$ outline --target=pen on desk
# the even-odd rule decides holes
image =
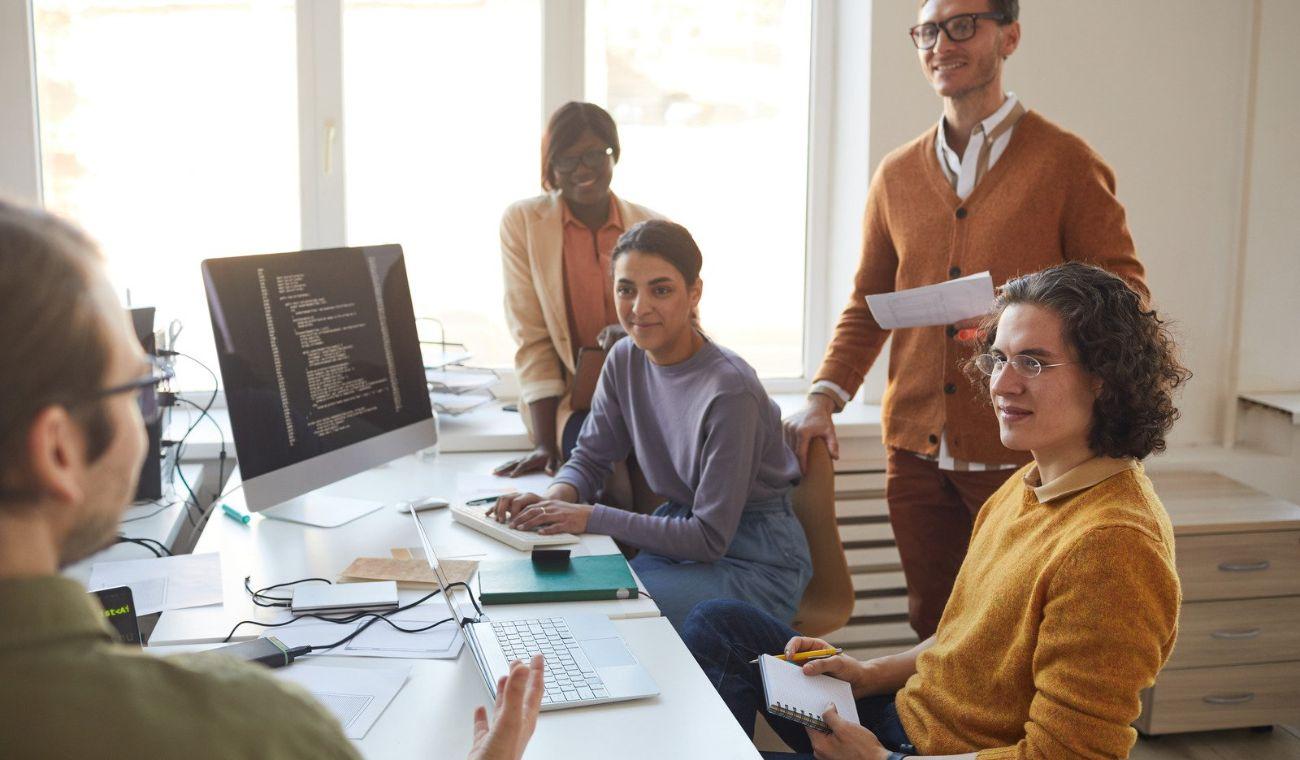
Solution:
[[[787,660],[793,663],[801,663],[809,660],[825,658],[840,654],[844,651],[839,648],[826,648],[799,652],[788,658],[783,654],[775,655],[776,659],[785,661]],[[758,664],[758,659],[750,660],[750,664]]]
[[[227,504],[222,503],[221,508],[224,514],[228,517],[242,524],[248,524],[251,519],[250,515],[243,513]]]
[[[465,502],[465,506],[484,506],[493,504],[502,497],[498,495],[482,497],[469,500]]]

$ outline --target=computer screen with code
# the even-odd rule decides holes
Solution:
[[[214,259],[203,262],[203,272],[223,381],[241,470],[246,480],[432,417],[401,246],[383,245]]]

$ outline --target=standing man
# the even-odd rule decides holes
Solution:
[[[1083,140],[1025,107],[1002,87],[1002,68],[1019,43],[1018,0],[928,0],[919,7],[918,24],[910,29],[923,74],[944,103],[942,120],[917,138],[886,156],[871,182],[864,220],[863,251],[850,302],[843,312],[804,407],[786,420],[786,436],[804,466],[809,440],[823,437],[835,458],[839,456],[832,415],[852,399],[888,336],[871,315],[865,296],[928,285],[988,270],[996,284],[1072,259],[1094,263],[1124,277],[1144,298],[1149,295],[1115,188],[1114,173]],[[1002,447],[993,410],[961,373],[978,319],[957,324],[897,330],[894,338],[882,415],[890,518],[908,586],[910,623],[922,641],[934,633],[969,541],[973,518],[985,500],[1028,456]]]

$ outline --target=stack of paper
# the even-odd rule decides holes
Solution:
[[[889,293],[867,295],[866,300],[873,316],[882,329],[891,329],[944,325],[986,315],[994,303],[994,293],[990,272],[983,272],[941,283]]]
[[[130,587],[138,616],[163,611],[223,603],[220,554],[215,553],[122,561],[94,563],[88,585],[90,592],[121,586]]]

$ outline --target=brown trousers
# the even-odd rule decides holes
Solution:
[[[938,464],[902,450],[891,448],[888,453],[886,495],[893,532],[900,555],[908,592],[909,622],[922,641],[934,634],[967,550],[975,516],[983,504],[1016,470],[958,472],[940,470]]]

